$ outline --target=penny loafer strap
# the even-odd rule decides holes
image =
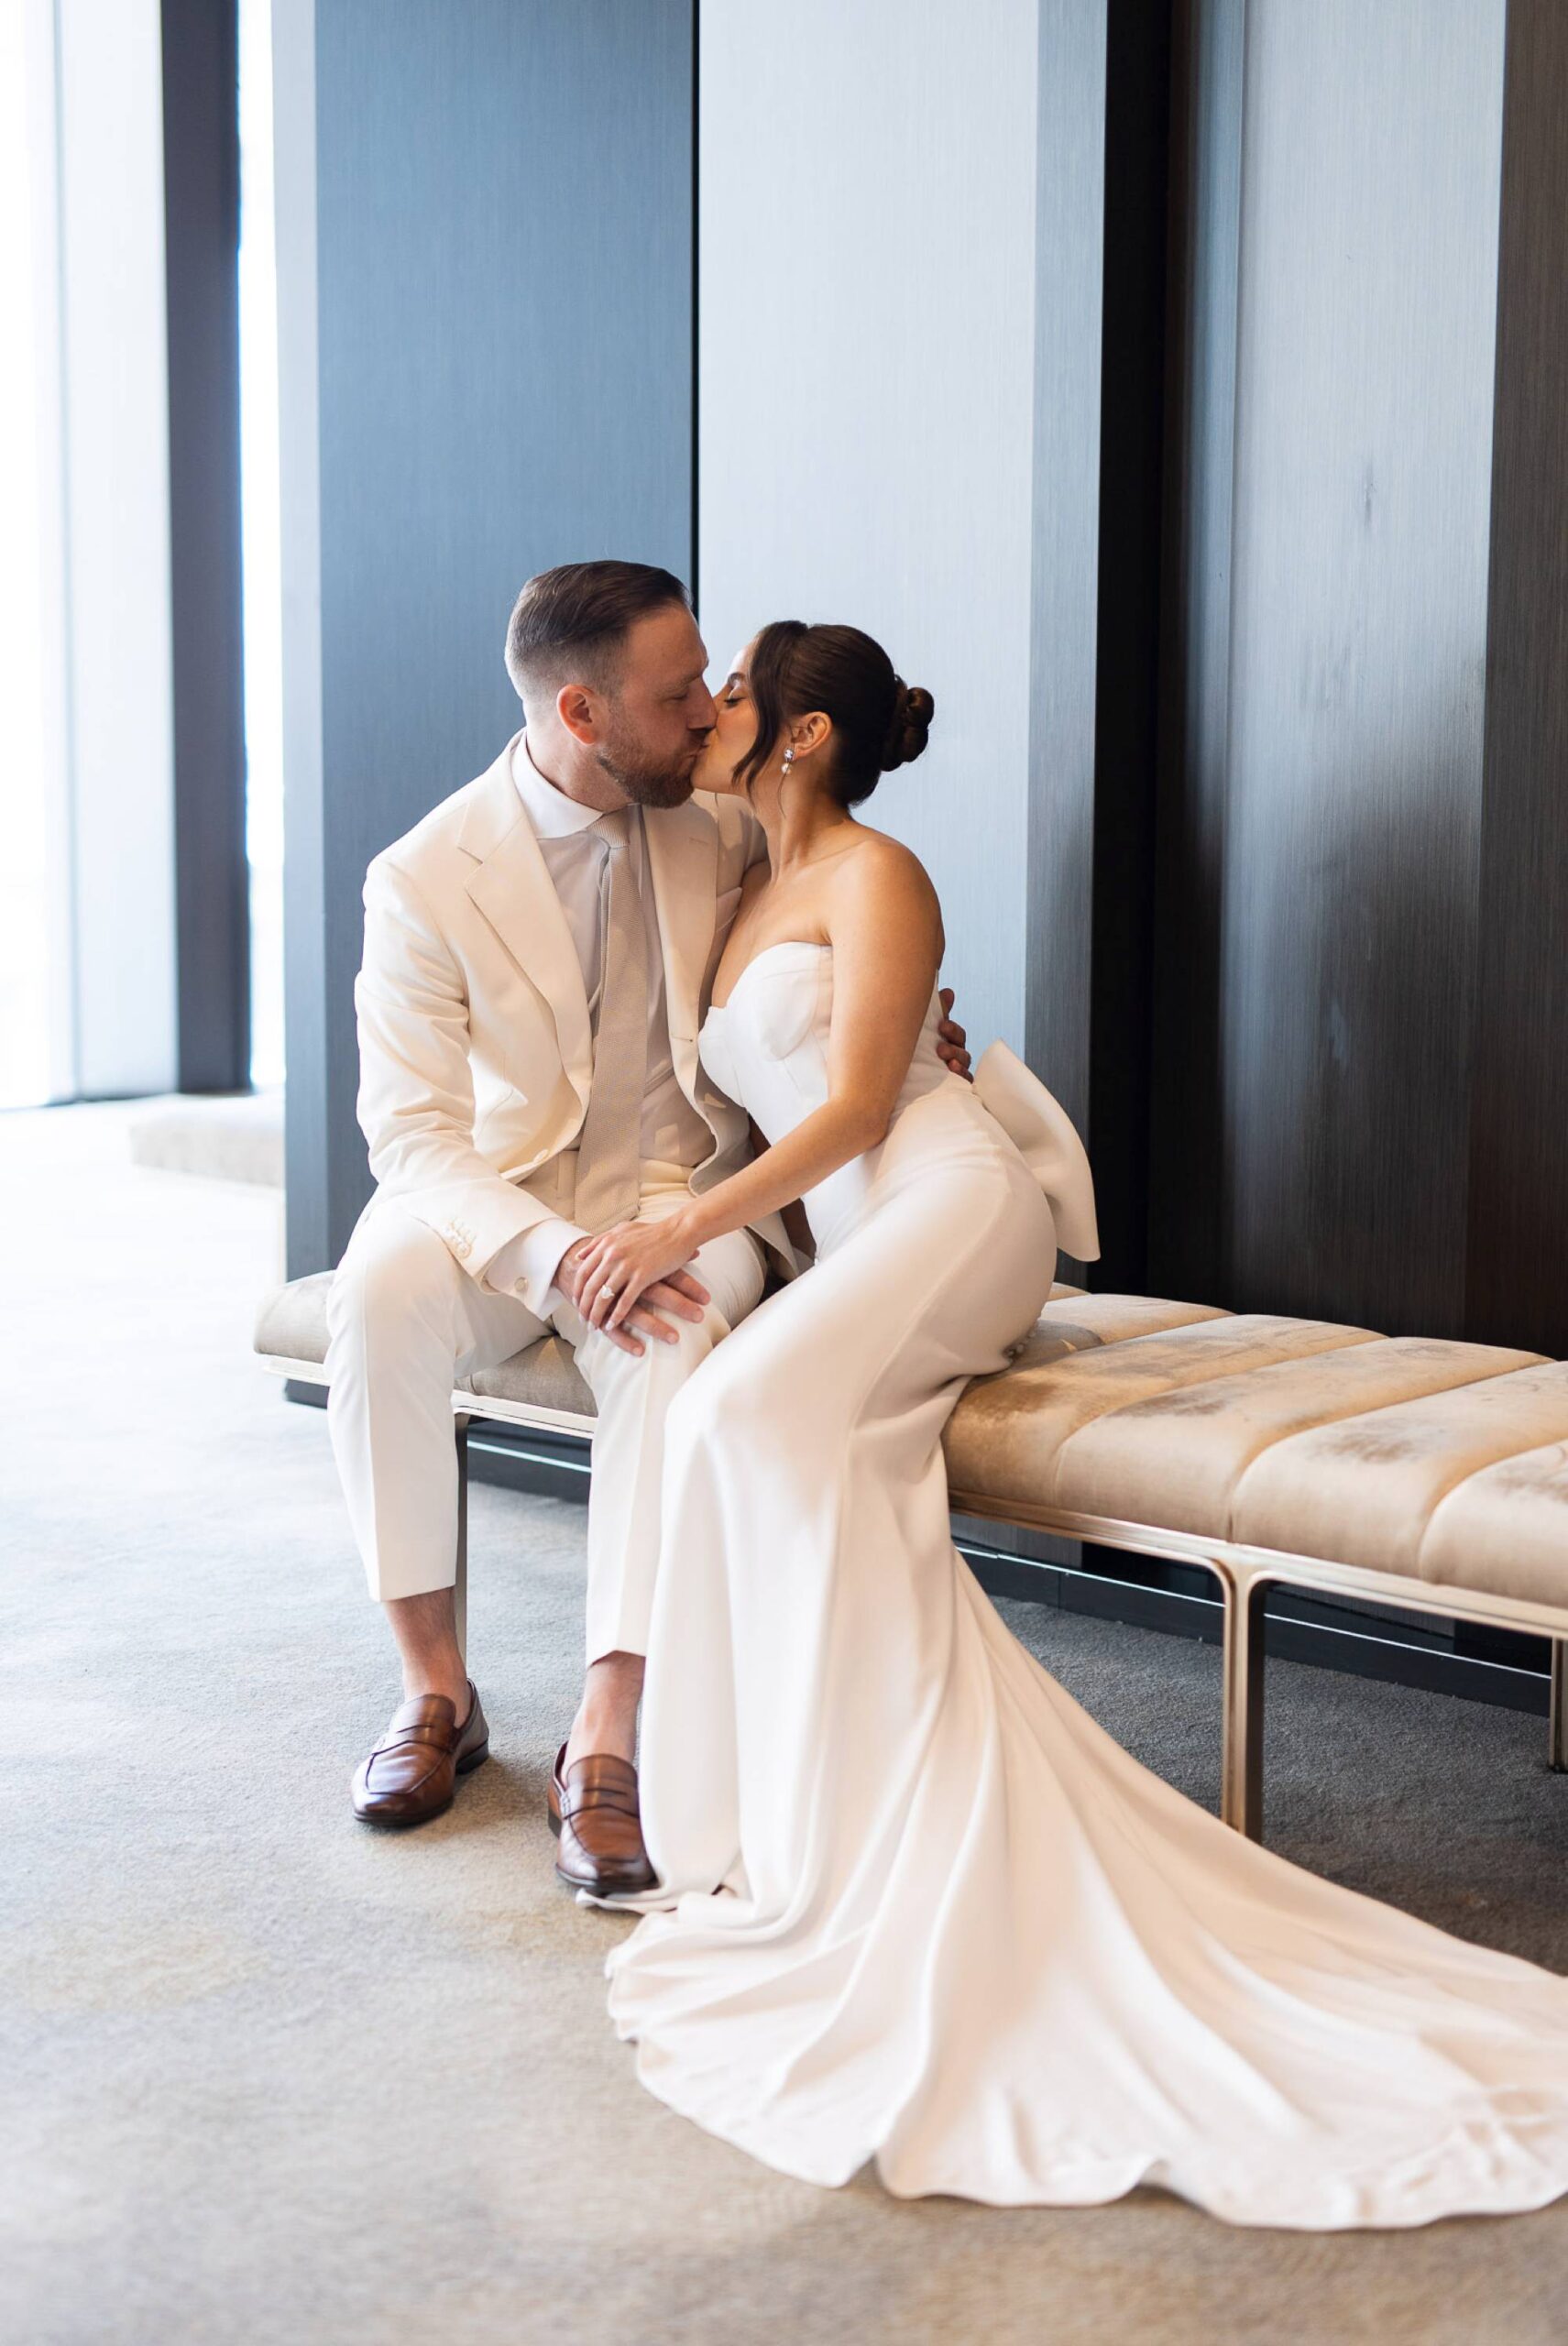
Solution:
[[[612,1814],[622,1815],[640,1825],[640,1810],[634,1798],[629,1802],[606,1794],[590,1793],[585,1797],[574,1801],[570,1799],[562,1811],[563,1823],[574,1823],[585,1816]]]
[[[560,1805],[563,1821],[593,1811],[617,1813],[639,1820],[638,1785],[635,1769],[627,1762],[608,1755],[592,1755],[576,1763],[567,1772],[560,1789]]]
[[[451,1729],[443,1727],[436,1722],[421,1722],[392,1731],[375,1749],[372,1758],[411,1747],[427,1746],[441,1752],[449,1752],[455,1749],[457,1738]]]

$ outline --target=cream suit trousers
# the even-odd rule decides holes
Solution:
[[[328,1304],[329,1422],[333,1447],[371,1595],[380,1602],[452,1585],[455,1575],[457,1484],[451,1395],[455,1377],[500,1362],[554,1328],[570,1343],[598,1407],[587,1529],[587,1660],[615,1650],[644,1653],[656,1567],[665,1414],[694,1369],[759,1299],[764,1279],[762,1248],[747,1231],[729,1233],[701,1248],[692,1267],[712,1298],[700,1323],[678,1320],[676,1344],[646,1339],[642,1357],[630,1356],[562,1300],[546,1324],[516,1298],[481,1289],[436,1235],[389,1195],[377,1196],[355,1230],[334,1280]],[[673,1211],[690,1192],[682,1169],[643,1165],[641,1214],[652,1218]],[[568,1154],[529,1186],[570,1217],[576,1158]]]

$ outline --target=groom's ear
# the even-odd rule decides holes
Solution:
[[[555,707],[558,718],[566,730],[586,746],[591,746],[598,740],[602,719],[602,707],[598,695],[587,685],[575,684],[563,686],[557,694]]]

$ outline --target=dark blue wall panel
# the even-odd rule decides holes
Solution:
[[[288,948],[320,964],[291,974],[323,989],[325,1032],[302,1048],[303,1099],[290,1098],[291,1272],[334,1261],[369,1185],[352,1108],[356,1074],[351,992],[361,946],[360,882],[370,856],[492,759],[520,718],[501,656],[507,612],[525,576],[560,561],[612,554],[689,571],[691,555],[693,0],[315,0],[314,43],[320,574],[320,838],[302,816],[303,853],[320,856],[319,899]],[[308,872],[293,897],[311,906]]]
[[[170,535],[174,747],[179,1088],[185,1092],[247,1089],[249,1080],[249,937],[242,630],[238,291],[239,178],[236,0],[163,0],[161,14],[170,469]]]

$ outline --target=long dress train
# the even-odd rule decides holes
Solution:
[[[1320,2229],[1416,2225],[1448,2213],[1529,2209],[1568,2189],[1568,1981],[1324,1880],[1223,1825],[1125,1753],[1011,1636],[951,1545],[940,1433],[968,1378],[1001,1367],[1049,1292],[1057,1246],[1049,1205],[1010,1140],[935,1053],[935,1002],[887,1139],[808,1198],[817,1264],[744,1321],[692,1378],[672,1412],[641,1750],[644,1828],[662,1889],[609,1961],[611,2013],[651,2090],[706,2128],[794,2176],[839,2185],[872,2159],[894,2194],[950,2193],[997,2204],[1101,2202],[1152,2181],[1237,2224]],[[703,1031],[707,1069],[774,1140],[825,1097],[831,951],[801,942],[760,955]]]

